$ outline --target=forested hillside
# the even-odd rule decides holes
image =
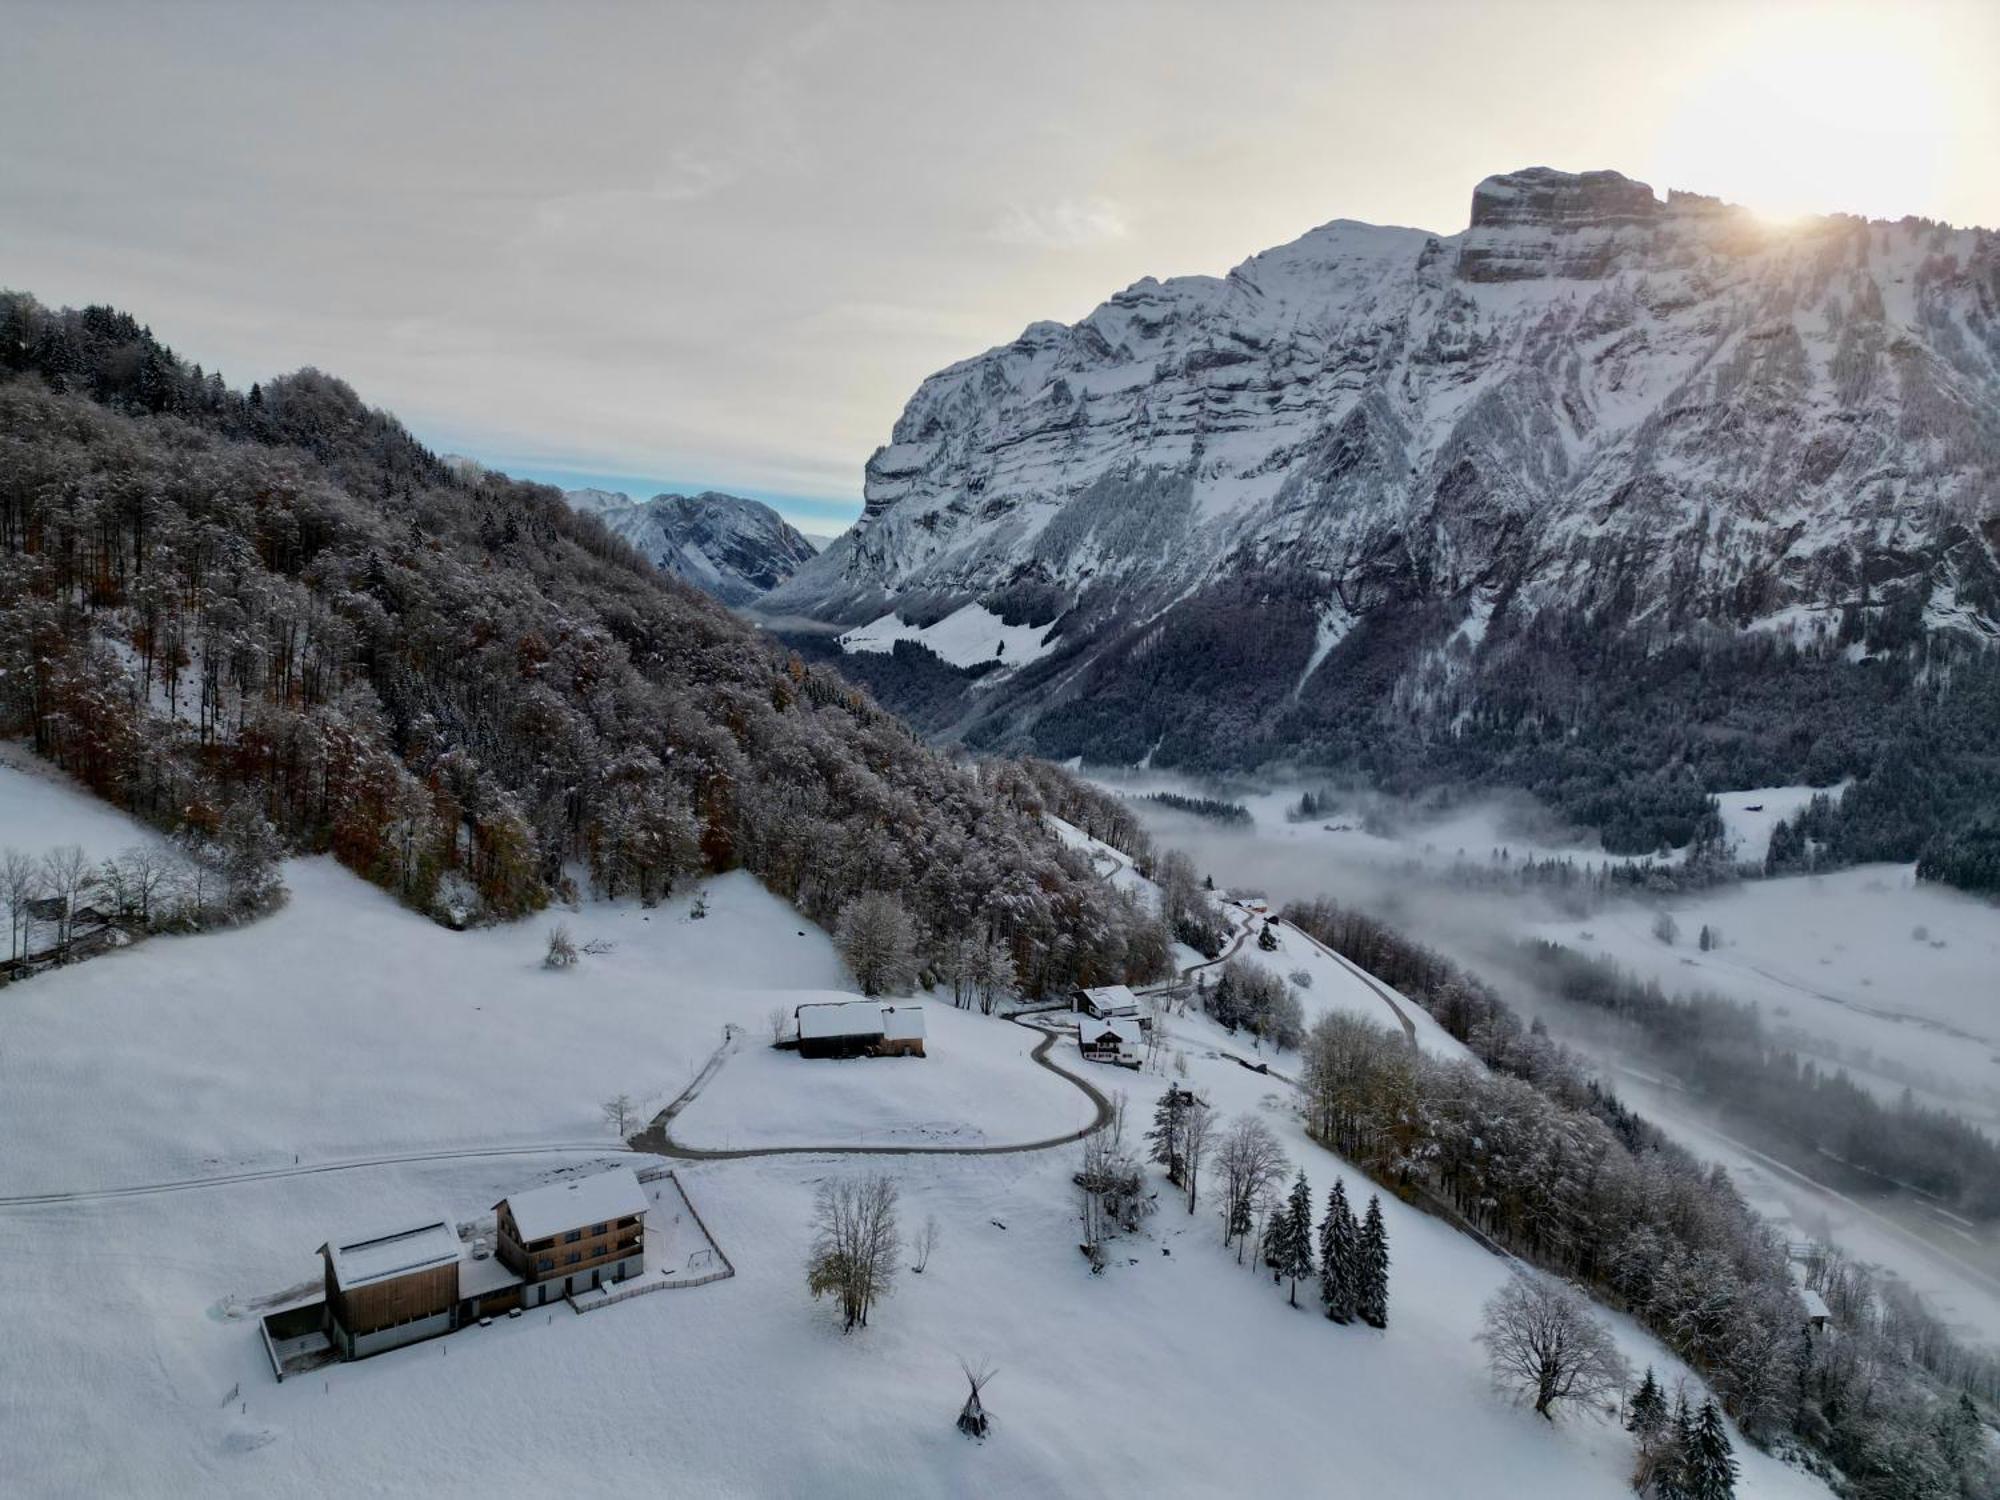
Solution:
[[[915,917],[926,962],[968,937],[1005,943],[1024,988],[1154,974],[1168,951],[1157,920],[1107,887],[1043,829],[1037,779],[952,765],[827,667],[809,666],[646,562],[550,489],[450,467],[338,380],[309,369],[242,393],[172,353],[131,317],[102,307],[54,312],[14,292],[0,295],[0,733],[20,735],[102,795],[161,827],[224,831],[259,813],[296,849],[326,852],[415,907],[455,924],[521,916],[569,893],[576,871],[598,895],[655,899],[700,872],[745,866],[814,920],[831,923],[858,894],[888,892]]]

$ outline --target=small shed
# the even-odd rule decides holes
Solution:
[[[1086,1060],[1113,1064],[1137,1069],[1142,1064],[1143,1030],[1135,1020],[1123,1017],[1100,1019],[1086,1017],[1079,1022],[1078,1035],[1080,1052]]]
[[[1825,1331],[1830,1321],[1830,1310],[1820,1293],[1810,1288],[1802,1288],[1800,1294],[1805,1306],[1806,1314],[1805,1327],[1808,1332],[1815,1333]]]

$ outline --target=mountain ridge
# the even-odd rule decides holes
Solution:
[[[1010,624],[1049,625],[1055,645],[1032,663],[989,670],[954,698],[926,680],[927,729],[977,744],[1198,769],[1366,760],[1363,728],[1436,759],[1469,722],[1500,718],[1514,759],[1598,711],[1595,701],[1668,642],[1793,651],[1850,707],[1869,696],[1843,669],[1943,640],[1953,652],[2000,639],[2000,245],[1990,230],[1831,216],[1780,229],[1711,197],[1653,190],[1619,174],[1533,168],[1484,179],[1456,236],[1334,220],[1215,277],[1142,278],[1071,326],[1047,322],[925,380],[867,467],[865,515],[850,533],[765,599],[767,609],[854,626],[892,614],[919,626],[975,604]],[[1858,775],[1882,752],[1879,729],[1857,726],[1829,758]],[[1796,778],[1806,751],[1760,744],[1755,762],[1772,784]],[[1582,681],[1581,708],[1519,679],[1545,668]],[[896,669],[877,661],[854,668],[897,703]],[[1694,748],[1696,782],[1722,775],[1711,749]],[[1627,777],[1686,757],[1628,757]],[[1712,704],[1695,721],[1735,734]],[[1641,845],[1670,830],[1632,829]]]

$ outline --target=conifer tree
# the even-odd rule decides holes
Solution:
[[[1356,1311],[1363,1322],[1376,1329],[1386,1328],[1387,1314],[1389,1257],[1379,1195],[1372,1194],[1360,1229],[1357,1250]]]
[[[1687,1500],[1734,1500],[1737,1466],[1720,1411],[1712,1399],[1706,1399],[1693,1425],[1691,1436],[1686,1442],[1682,1463],[1682,1487]]]
[[[1289,1303],[1295,1308],[1297,1281],[1313,1273],[1314,1266],[1311,1201],[1306,1178],[1302,1170],[1297,1175],[1281,1220],[1283,1226],[1280,1244],[1280,1271],[1290,1279]]]
[[[1633,1488],[1642,1494],[1651,1494],[1666,1451],[1669,1415],[1665,1400],[1652,1368],[1648,1364],[1640,1385],[1630,1403],[1625,1427],[1635,1436],[1636,1448]]]
[[[1183,1149],[1185,1098],[1182,1090],[1170,1084],[1157,1103],[1152,1127],[1145,1136],[1151,1144],[1149,1159],[1166,1167],[1169,1180],[1178,1186],[1183,1183]]]
[[[1345,1324],[1352,1320],[1357,1306],[1356,1259],[1357,1239],[1343,1181],[1337,1177],[1327,1199],[1326,1213],[1319,1232],[1320,1289],[1325,1315],[1335,1322]]]
[[[1693,1500],[1693,1493],[1689,1486],[1689,1463],[1694,1437],[1694,1425],[1683,1391],[1677,1397],[1673,1414],[1663,1425],[1650,1474],[1652,1500]]]

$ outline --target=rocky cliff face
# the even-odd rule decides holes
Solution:
[[[621,492],[588,489],[565,492],[571,508],[597,515],[609,529],[631,543],[662,571],[674,574],[732,605],[749,604],[788,579],[815,554],[815,547],[766,504],[713,491],[691,496],[661,494],[637,503]]]
[[[1276,715],[1353,666],[1350,634],[1421,609],[1426,625],[1377,687],[1409,697],[1454,630],[1474,656],[1544,612],[1651,630],[1769,632],[1809,642],[1898,608],[1930,629],[1987,638],[2000,615],[2000,238],[1986,230],[1828,218],[1779,229],[1704,196],[1654,192],[1611,171],[1574,175],[1538,168],[1487,179],[1474,190],[1469,228],[1450,236],[1336,220],[1219,277],[1141,280],[1071,327],[1049,323],[926,380],[867,469],[864,519],[768,600],[771,607],[853,624],[895,611],[918,623],[977,602],[1011,622],[1051,623],[1063,648],[1028,673],[987,672],[977,711],[1035,741],[1038,716],[1105,677],[1082,669],[1171,637],[1189,607],[1234,611],[1232,629],[1264,636],[1258,662],[1283,689],[1243,722],[1282,752]]]

